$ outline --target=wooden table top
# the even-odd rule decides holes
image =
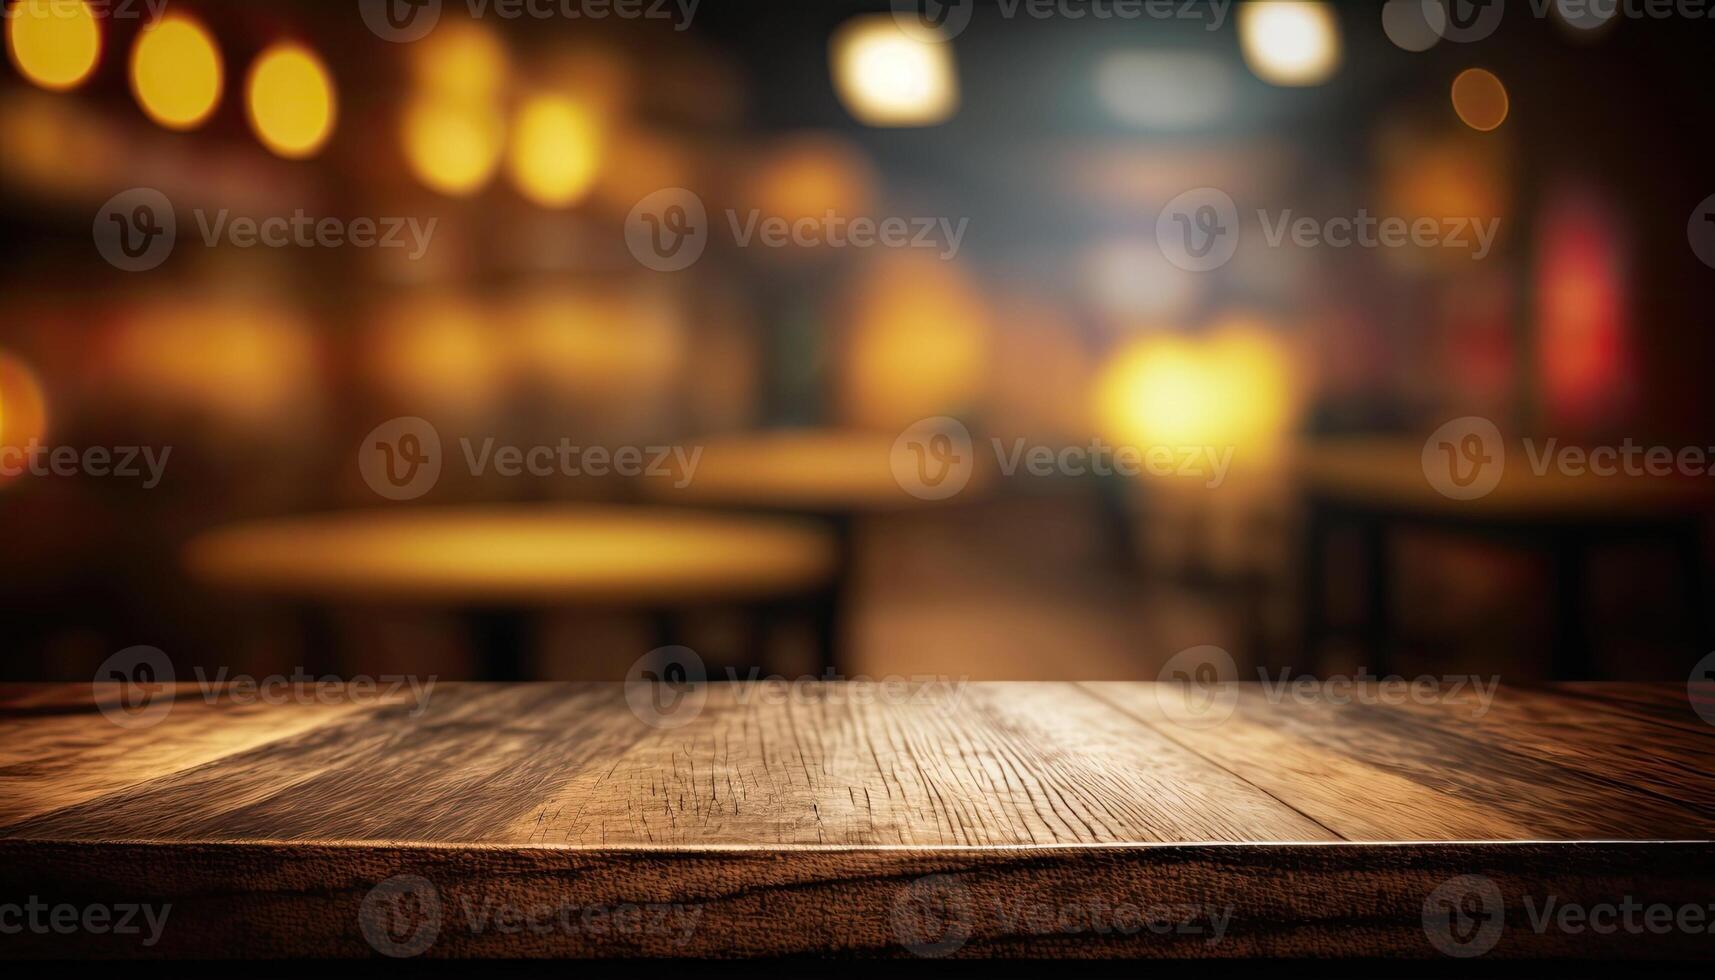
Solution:
[[[717,684],[665,691],[638,684],[445,684],[365,694],[337,686],[293,704],[255,705],[181,685],[156,725],[126,728],[107,720],[118,692],[108,685],[14,685],[0,692],[0,887],[162,896],[198,925],[161,949],[205,953],[216,940],[247,949],[371,953],[356,918],[372,887],[401,875],[433,882],[438,900],[574,903],[696,903],[705,924],[685,946],[634,936],[612,943],[584,932],[523,937],[441,924],[436,955],[850,952],[893,954],[1252,955],[1323,950],[1356,955],[1439,955],[1423,926],[1424,901],[1449,878],[1478,873],[1513,893],[1602,894],[1617,888],[1708,903],[1715,829],[1715,727],[1695,714],[1683,685],[1583,684],[1498,692],[1488,705],[1470,689],[1423,704],[1396,694],[1305,700],[1239,684],[1194,711],[1171,684],[905,683]],[[1020,926],[1006,910],[1033,899],[1222,904],[1238,917],[1219,950],[1137,934],[1102,938]],[[925,948],[900,907],[946,899],[949,889],[962,910],[956,949]],[[1583,937],[1518,930],[1502,955],[1564,954]]]
[[[1705,478],[1571,475],[1551,467],[1541,475],[1533,471],[1528,453],[1519,445],[1509,445],[1500,480],[1491,492],[1473,499],[1452,499],[1435,490],[1423,473],[1423,444],[1398,438],[1354,438],[1313,440],[1295,448],[1293,458],[1297,474],[1313,492],[1370,506],[1382,506],[1413,512],[1484,517],[1577,520],[1617,520],[1703,512],[1715,509],[1715,499]]]
[[[704,443],[691,480],[649,480],[644,489],[659,502],[744,507],[826,514],[880,512],[917,508],[931,504],[902,488],[893,470],[896,433],[833,429],[794,429],[729,436]],[[987,472],[978,466],[963,494],[973,494],[980,489]]]
[[[185,561],[193,576],[214,587],[318,598],[529,605],[574,602],[629,604],[764,596],[812,589],[832,575],[837,551],[825,530],[788,520],[689,512],[673,508],[568,505],[564,506],[385,508],[266,521],[218,530],[197,538],[186,548]]]

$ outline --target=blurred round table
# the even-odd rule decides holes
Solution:
[[[1700,649],[1706,649],[1704,526],[1714,498],[1706,484],[1689,478],[1573,476],[1553,470],[1538,476],[1512,448],[1498,484],[1486,495],[1465,501],[1446,496],[1431,485],[1423,467],[1423,443],[1385,438],[1348,438],[1307,443],[1297,451],[1296,467],[1307,505],[1302,577],[1305,592],[1304,655],[1313,659],[1323,640],[1334,634],[1327,615],[1326,549],[1329,536],[1344,531],[1357,534],[1363,557],[1366,603],[1355,633],[1375,670],[1384,669],[1391,653],[1392,535],[1399,530],[1428,529],[1525,548],[1549,556],[1553,570],[1553,632],[1550,653],[1555,680],[1588,679],[1593,668],[1585,598],[1589,561],[1594,549],[1615,542],[1644,542],[1665,548],[1676,565],[1690,631]]]
[[[856,518],[944,505],[982,491],[986,470],[973,464],[967,486],[947,500],[929,500],[906,491],[892,468],[897,433],[836,429],[791,429],[728,436],[705,442],[689,479],[645,481],[645,491],[658,502],[758,512],[780,512],[814,517],[830,530],[836,544],[837,572],[816,618],[824,670],[832,670],[844,631],[854,557],[853,526]]]
[[[473,507],[378,509],[271,520],[211,531],[188,544],[184,559],[193,577],[217,587],[324,602],[354,601],[442,605],[481,611],[488,676],[517,678],[526,634],[521,610],[551,606],[621,607],[660,612],[702,602],[749,601],[815,593],[824,587],[835,567],[836,547],[827,532],[807,522],[657,508],[593,506]]]
[[[914,509],[937,503],[911,494],[901,485],[892,468],[897,433],[831,429],[795,429],[727,436],[705,442],[689,481],[649,480],[647,490],[657,501],[795,512],[827,517]],[[981,490],[983,469],[974,467],[970,482],[959,496]]]

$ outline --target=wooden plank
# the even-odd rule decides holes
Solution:
[[[1715,851],[1690,844],[1142,845],[964,849],[799,848],[665,849],[343,847],[313,844],[123,844],[0,841],[0,892],[83,908],[98,903],[145,903],[162,923],[150,947],[146,935],[22,933],[0,945],[0,957],[331,957],[757,956],[1162,958],[1276,957],[1442,959],[1447,927],[1432,917],[1449,882],[1464,884],[1472,874],[1494,885],[1499,903],[1475,909],[1476,922],[1500,922],[1488,958],[1549,957],[1710,958],[1715,941],[1709,932],[1575,932],[1532,921],[1547,900],[1585,907],[1632,897],[1644,905],[1709,907]]]
[[[641,726],[628,712],[618,713],[604,690],[586,685],[446,685],[438,685],[424,707],[402,704],[317,725],[301,733],[155,778],[127,790],[28,819],[8,829],[7,836],[48,839],[195,840],[449,841],[477,843],[493,840],[582,764],[617,753],[640,734]],[[292,714],[296,706],[274,709]]]
[[[0,826],[12,825],[29,817],[72,806],[286,738],[368,709],[354,703],[302,705],[289,710],[219,699],[209,703],[192,684],[176,685],[172,707],[154,727],[129,729],[112,724],[100,712],[97,699],[112,696],[113,684],[33,685],[31,690],[14,689],[0,713]]]
[[[1593,761],[1609,750],[1609,732],[1594,726],[1567,735],[1571,744],[1553,760],[1528,751],[1498,730],[1485,735],[1455,721],[1476,716],[1471,696],[1438,706],[1443,724],[1429,724],[1417,713],[1375,704],[1375,696],[1357,698],[1365,703],[1300,702],[1290,697],[1272,700],[1261,684],[1232,684],[1238,696],[1232,715],[1211,728],[1178,724],[1165,713],[1152,685],[1086,684],[1087,689],[1349,839],[1369,841],[1460,840],[1708,839],[1715,826],[1708,809],[1681,799],[1668,799],[1608,780],[1575,761],[1581,755]],[[1708,780],[1696,777],[1698,739],[1690,735],[1653,744],[1668,755],[1667,770],[1679,759],[1689,798],[1707,793]]]
[[[1326,840],[1335,835],[1071,685],[969,685],[963,686],[797,685],[714,685],[703,712],[684,728],[652,729],[628,710],[622,685],[440,686],[420,718],[401,707],[330,723],[14,826],[10,836],[60,839],[406,841],[628,845],[777,844],[1001,845],[1127,841]]]
[[[620,845],[795,844],[991,846],[1129,841],[1329,840],[1334,834],[1069,684],[913,685],[890,695],[882,685],[797,685],[789,701],[777,685],[716,685],[699,718],[684,728],[651,732],[605,766],[584,769],[505,838],[556,844]]]

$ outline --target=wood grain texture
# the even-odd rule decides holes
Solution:
[[[1450,877],[1482,874],[1505,894],[1506,934],[1490,955],[1714,956],[1708,932],[1639,937],[1533,929],[1520,898],[1708,904],[1715,873],[1715,780],[1706,764],[1715,734],[1664,687],[1505,690],[1479,714],[1466,696],[1421,703],[1304,703],[1241,684],[1230,717],[1197,727],[1164,710],[1163,687],[1144,684],[710,684],[701,709],[663,728],[630,709],[623,684],[437,685],[426,702],[244,708],[192,699],[151,730],[121,731],[91,707],[89,685],[6,691],[0,703],[0,775],[7,791],[0,841],[0,894],[74,903],[171,902],[173,923],[150,948],[119,936],[25,934],[0,943],[1,955],[368,955],[389,952],[362,929],[362,904],[395,909],[396,875],[432,888],[440,924],[422,955],[707,955],[1432,956],[1423,907]],[[1134,922],[1182,926],[1094,929],[1121,907]],[[414,919],[389,913],[402,936]]]

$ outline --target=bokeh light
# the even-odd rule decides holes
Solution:
[[[991,319],[980,288],[950,263],[931,256],[889,255],[879,259],[857,279],[844,361],[843,406],[848,422],[879,427],[902,427],[924,417],[958,413],[975,404],[981,395],[990,361]]]
[[[130,73],[132,90],[139,104],[150,118],[164,127],[179,130],[193,129],[205,122],[219,103],[224,82],[224,69],[220,53],[214,40],[201,24],[184,15],[175,13],[164,17],[141,32],[132,51]]]
[[[1503,124],[1509,114],[1509,97],[1500,79],[1486,69],[1472,68],[1461,73],[1455,80],[1452,87],[1452,103],[1460,119],[1473,129],[1483,132],[1493,131]]]
[[[324,146],[334,130],[337,116],[337,98],[332,77],[320,59],[306,48],[292,43],[283,43],[272,46],[260,54],[250,70],[247,86],[247,109],[252,129],[267,148],[284,158],[299,159],[313,156]]]
[[[867,212],[880,181],[870,163],[860,151],[848,142],[830,134],[808,133],[781,141],[764,154],[748,184],[746,198],[765,214],[793,221],[801,219],[821,219],[831,210],[836,216],[849,218]]]
[[[504,44],[492,30],[473,21],[447,19],[425,38],[409,47],[412,83],[419,93],[468,100],[491,100],[502,96],[510,74],[509,61]]]
[[[1278,86],[1305,86],[1321,84],[1333,75],[1341,60],[1342,44],[1337,21],[1331,8],[1325,3],[1302,0],[1266,0],[1238,5],[1238,25],[1242,51],[1247,64],[1258,78]]]
[[[1096,86],[1100,100],[1114,118],[1140,128],[1167,130],[1195,129],[1218,123],[1230,114],[1237,100],[1235,81],[1227,63],[1211,55],[1194,52],[1164,51],[1132,51],[1110,54],[1097,67]]]
[[[448,195],[463,196],[475,193],[487,185],[497,170],[504,151],[506,123],[498,111],[479,101],[466,101],[447,96],[425,95],[414,100],[406,107],[401,125],[401,134],[406,160],[413,174],[429,188]]]
[[[1120,348],[1103,368],[1095,389],[1095,412],[1101,431],[1118,444],[1143,448],[1199,446],[1235,447],[1235,457],[1255,461],[1273,458],[1292,420],[1292,368],[1285,347],[1266,326],[1240,316],[1224,323],[1202,339],[1164,332],[1139,338]]]
[[[951,43],[924,40],[905,32],[891,14],[860,16],[844,23],[831,40],[831,69],[836,90],[847,111],[858,121],[874,127],[917,127],[941,124],[957,111],[959,96]]]
[[[573,205],[587,194],[600,172],[600,124],[594,112],[573,98],[543,93],[530,98],[520,107],[514,122],[507,164],[514,185],[527,198],[540,206],[558,208]]]
[[[434,292],[399,303],[382,312],[366,342],[368,375],[387,396],[402,404],[431,406],[438,412],[478,414],[494,407],[505,387],[504,367],[495,342],[494,326],[481,304]]]
[[[304,413],[318,378],[320,357],[317,342],[308,325],[292,310],[235,296],[175,302],[159,301],[142,306],[125,317],[108,339],[103,356],[103,385],[142,404],[207,413],[210,417],[252,425],[276,424]]]
[[[1412,52],[1422,52],[1434,47],[1443,37],[1447,21],[1446,12],[1440,0],[1388,0],[1382,8],[1382,21],[1384,32],[1391,42],[1401,49]]]
[[[89,77],[99,61],[102,47],[101,31],[92,10],[84,0],[15,0],[4,9],[8,53],[17,69],[34,84],[50,90],[63,91],[77,87]]]
[[[40,381],[28,365],[16,357],[0,350],[0,449],[27,450],[32,442],[45,440],[47,420],[47,401]],[[0,472],[0,486],[9,479]]]

